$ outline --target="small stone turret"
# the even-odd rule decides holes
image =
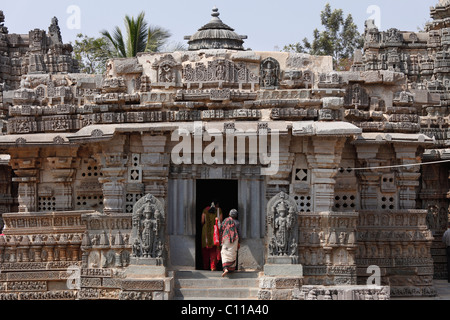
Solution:
[[[238,35],[238,34],[234,32],[234,29],[223,23],[221,19],[219,18],[220,14],[217,8],[213,8],[212,18],[210,22],[201,28],[192,36],[186,36],[184,40],[188,40],[189,46],[189,51],[192,51],[206,49],[218,49],[239,50],[244,51],[243,43],[247,36]]]

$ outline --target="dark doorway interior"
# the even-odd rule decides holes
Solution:
[[[238,209],[238,180],[197,180],[196,185],[196,241],[196,270],[203,270],[202,257],[201,237],[202,231],[201,216],[204,209],[210,205],[214,199],[218,200],[223,213],[224,219],[228,216],[229,212],[233,209]]]

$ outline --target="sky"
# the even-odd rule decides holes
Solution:
[[[171,44],[186,43],[184,36],[193,34],[211,19],[211,10],[215,6],[219,9],[220,17],[224,23],[235,29],[238,34],[248,36],[243,47],[257,51],[279,51],[287,44],[299,42],[306,37],[311,39],[314,28],[321,29],[320,14],[328,1],[333,9],[343,9],[345,15],[351,14],[361,33],[364,31],[364,21],[373,18],[382,31],[394,27],[403,31],[417,31],[425,26],[426,22],[430,20],[430,7],[435,6],[439,0],[314,0],[310,1],[294,0],[162,0],[154,1],[118,0],[2,0],[0,7],[5,16],[5,25],[11,33],[25,34],[36,28],[47,30],[54,15],[58,18],[64,43],[74,42],[78,33],[94,37],[98,37],[101,30],[112,31],[115,26],[123,27],[124,15],[136,16],[143,10],[146,14],[146,20],[152,25],[164,27],[172,33]]]

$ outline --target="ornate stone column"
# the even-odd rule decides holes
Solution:
[[[37,160],[38,150],[34,150],[34,152],[30,152],[26,158],[18,157],[14,154],[11,154],[11,160],[10,162],[16,176],[11,181],[19,183],[18,188],[18,192],[19,212],[23,213],[36,211],[37,197],[37,185],[39,181],[39,171],[40,165]],[[37,157],[32,157],[34,155]]]
[[[362,210],[378,210],[378,196],[379,192],[381,172],[370,170],[362,170],[357,172],[359,178],[359,182],[361,187],[360,191],[361,207]],[[356,144],[357,155],[359,160],[363,167],[376,167],[380,166],[380,161],[376,159],[377,154],[379,149],[379,144]]]
[[[82,252],[81,259],[81,264],[83,268],[88,268],[88,260],[89,254],[92,248],[92,245],[89,234],[86,230],[83,235],[81,243],[81,247],[80,247]]]
[[[34,240],[31,248],[33,253],[34,258],[34,262],[42,262],[42,252],[43,244],[42,237],[39,235],[37,235]]]
[[[20,261],[18,260],[20,262],[28,262],[30,261],[29,257],[30,241],[28,236],[26,235],[25,234],[22,238],[22,239],[17,248],[19,253],[20,259]]]
[[[120,231],[121,230],[119,230],[115,237],[114,245],[112,247],[114,251],[115,255],[115,257],[114,266],[117,268],[123,267],[122,254],[123,250],[125,249],[125,245],[123,237]]]
[[[419,158],[416,156],[417,152],[417,144],[405,144],[395,143],[394,146],[396,154],[396,157],[400,165],[408,165],[413,164],[414,166],[399,167],[396,176],[399,189],[399,209],[416,209],[416,201],[418,189],[420,182],[420,166],[414,164],[420,163]]]
[[[294,154],[290,150],[291,140],[292,136],[281,133],[279,139],[278,172],[276,174],[268,175],[266,180],[267,182],[266,195],[269,200],[281,192],[289,192],[290,177],[292,173],[292,169],[294,162]],[[267,135],[267,139],[271,140],[270,132]]]
[[[16,241],[15,236],[11,236],[11,237],[8,242],[6,248],[8,249],[9,257],[9,262],[13,263],[16,262],[17,258],[17,245],[18,245]]]
[[[143,152],[141,156],[142,176],[142,181],[145,186],[145,194],[151,194],[158,198],[165,199],[167,194],[169,170],[170,150],[166,152],[167,136],[155,136],[147,134],[141,137]]]
[[[103,191],[104,213],[109,215],[114,214],[122,214],[124,211],[124,192],[125,188],[124,184],[126,179],[124,175],[127,170],[126,165],[129,159],[122,153],[104,153],[101,158],[103,178],[99,178],[99,182],[103,184]]]
[[[69,247],[73,256],[69,257],[67,258],[70,259],[73,261],[79,261],[79,255],[81,242],[82,242],[80,237],[76,234],[75,234],[70,241],[70,243]]]
[[[59,254],[59,261],[64,261],[68,260],[67,257],[67,246],[69,242],[68,241],[67,237],[63,234],[62,236],[61,234],[59,241],[57,242],[57,246]]]
[[[308,149],[307,160],[312,173],[311,179],[312,179],[314,199],[314,212],[326,212],[331,211],[334,205],[334,200],[335,192],[334,187],[336,182],[335,177],[341,161],[342,153],[346,138],[347,137],[325,136],[327,137],[313,136],[310,141],[310,146]]]
[[[51,235],[50,234],[45,242],[45,246],[44,249],[46,250],[47,254],[47,261],[49,262],[53,262],[55,259],[54,251],[56,244],[56,242],[53,236]]]
[[[72,185],[73,177],[75,171],[72,167],[72,157],[52,157],[47,159],[51,172],[51,174],[54,180],[53,186],[56,206],[55,204],[56,211],[68,211],[73,209],[73,205],[72,201],[73,195]]]

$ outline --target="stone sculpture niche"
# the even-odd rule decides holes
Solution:
[[[298,264],[298,209],[296,201],[286,193],[282,192],[270,200],[267,207],[268,249],[268,264]]]
[[[178,83],[178,69],[182,67],[176,62],[172,55],[166,55],[152,65],[152,68],[156,71],[157,75],[157,81],[152,84],[153,87],[163,87],[167,88],[172,87],[176,87]]]
[[[164,253],[165,237],[164,233],[165,227],[165,213],[163,203],[152,195],[148,194],[139,200],[133,208],[131,241],[132,247],[132,251],[131,264],[138,265],[147,265],[160,266],[164,265]]]
[[[260,80],[260,84],[261,88],[268,89],[278,89],[279,85],[280,71],[280,65],[278,61],[270,57],[261,62]]]

